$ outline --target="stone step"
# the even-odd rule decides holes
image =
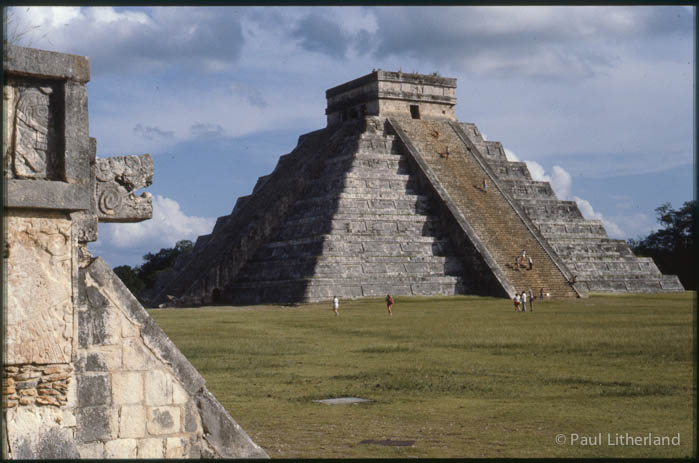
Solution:
[[[320,235],[349,234],[353,236],[344,238],[348,242],[363,240],[378,240],[403,241],[407,242],[414,241],[421,241],[423,237],[430,238],[438,235],[438,226],[433,222],[420,223],[416,222],[365,221],[346,221],[342,227],[339,222],[334,224],[329,221],[318,221],[313,223],[286,225],[272,237],[272,239],[286,241],[309,236]]]
[[[533,180],[527,167],[525,162],[516,162],[488,159],[488,163],[500,180]]]
[[[485,140],[477,127],[475,123],[463,122],[458,123],[464,130],[468,137],[472,142],[478,146],[481,145],[485,146]]]
[[[354,170],[362,171],[363,170],[385,170],[389,172],[405,173],[409,173],[407,161],[400,156],[396,155],[376,156],[364,156],[356,154],[350,154],[350,155],[333,158],[327,160],[324,166],[326,171],[336,171],[345,170],[348,165]]]
[[[541,234],[551,243],[556,242],[560,242],[564,243],[569,241],[573,242],[577,241],[581,243],[599,241],[597,240],[609,239],[604,229],[592,232],[581,232],[577,233],[571,232],[557,233],[559,232],[542,232]]]
[[[446,256],[453,255],[448,241],[430,238],[434,241],[419,242],[415,241],[408,242],[374,241],[359,240],[354,242],[339,240],[322,240],[314,241],[307,238],[282,242],[272,242],[267,244],[259,250],[256,259],[270,258],[287,259],[294,259],[304,256],[316,256],[321,254],[325,257],[358,255],[365,259],[369,259],[373,257],[385,257],[402,256],[410,258],[432,256]]]
[[[573,220],[579,220],[584,218],[575,204],[571,205],[569,201],[555,201],[555,203],[551,202],[551,204],[531,203],[527,204],[525,203],[521,204],[522,208],[529,217],[535,222],[555,219],[559,220],[569,218]],[[523,202],[527,200],[520,200]]]
[[[359,152],[370,153],[390,153],[396,155],[400,155],[400,148],[396,141],[394,136],[386,136],[362,134],[359,138],[357,148]]]
[[[262,279],[269,280],[310,277],[319,278],[373,278],[377,279],[402,276],[409,276],[413,278],[430,278],[448,275],[461,275],[462,267],[459,262],[439,263],[415,262],[383,262],[341,263],[328,261],[316,262],[313,258],[308,259],[298,259],[293,262],[282,260],[257,261],[247,266],[240,274],[238,281],[257,281]]]
[[[331,255],[309,256],[298,256],[298,261],[312,261],[316,263],[327,263],[337,265],[371,263],[378,263],[391,264],[398,263],[402,264],[406,263],[415,264],[415,263],[424,264],[446,265],[451,269],[458,265],[462,265],[457,257],[451,256],[421,255],[410,255],[406,254],[394,256],[371,256],[359,254],[353,254],[351,255]],[[282,259],[268,256],[265,258],[258,256],[255,262],[273,262],[280,261],[278,262],[289,264],[289,259]]]
[[[236,283],[229,288],[234,303],[249,304],[266,302],[271,300],[284,302],[284,298],[289,302],[315,302],[329,300],[335,295],[342,299],[349,299],[363,297],[382,297],[390,293],[399,305],[400,301],[394,296],[445,295],[451,295],[463,292],[463,284],[460,279],[451,277],[443,277],[426,280],[398,280],[394,278],[390,281],[382,282],[351,279],[350,280],[324,279],[320,278],[279,281],[265,281],[245,283]],[[382,302],[378,307],[385,311],[385,306]],[[274,295],[273,300],[270,295]]]
[[[367,178],[356,175],[349,176],[343,172],[332,175],[328,175],[310,182],[306,190],[306,196],[319,196],[331,194],[337,194],[343,191],[350,193],[363,189],[375,190],[380,192],[389,191],[399,191],[408,194],[418,194],[418,186],[414,180],[410,181],[410,176],[406,175],[393,175],[389,178]]]
[[[600,240],[596,241],[588,240],[580,240],[560,242],[561,241],[553,241],[549,242],[556,252],[565,260],[571,259],[576,260],[590,258],[588,259],[613,258],[635,259],[636,258],[628,246],[623,243],[607,243]]]
[[[372,214],[360,212],[351,214],[343,214],[341,217],[336,214],[330,214],[322,216],[307,217],[292,219],[287,219],[284,226],[293,226],[305,224],[313,224],[319,221],[329,221],[333,230],[345,230],[354,223],[379,222],[388,221],[403,224],[438,224],[439,220],[436,216],[426,215],[402,214]]]
[[[597,276],[640,275],[659,277],[662,275],[651,259],[645,258],[637,258],[634,260],[610,260],[600,261],[580,260],[568,262],[568,267],[581,278],[588,279],[588,276],[593,275]]]
[[[412,172],[408,169],[398,172],[392,171],[388,169],[376,169],[362,170],[354,169],[346,172],[344,179],[361,180],[374,181],[378,180],[386,182],[403,181],[408,181]]]
[[[514,199],[521,200],[535,200],[539,199],[552,200],[558,200],[552,188],[548,182],[544,182],[524,180],[504,180],[501,183],[507,190]]]
[[[646,293],[673,292],[683,291],[684,289],[674,275],[665,275],[661,278],[638,278],[614,279],[610,278],[604,279],[592,279],[584,282],[591,292],[609,292],[613,293],[626,292]]]
[[[394,283],[398,285],[406,284],[425,283],[439,283],[452,284],[460,282],[462,278],[455,276],[397,275],[392,276],[384,281],[380,281],[373,275],[367,275],[366,277],[358,278],[351,277],[344,279],[339,282],[335,277],[327,278],[320,277],[316,278],[299,278],[259,280],[253,281],[237,281],[229,287],[240,289],[245,288],[266,287],[288,283],[297,282],[303,282],[306,286],[345,285],[369,285],[379,283]]]
[[[414,196],[406,196],[406,199],[363,199],[341,198],[311,198],[302,200],[295,203],[290,212],[290,217],[297,218],[322,215],[330,211],[344,214],[359,211],[370,211],[376,214],[389,214],[398,212],[404,214],[427,214],[430,210],[428,197]]]

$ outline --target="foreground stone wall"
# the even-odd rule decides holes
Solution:
[[[4,305],[2,419],[2,456],[9,459],[266,457],[266,453],[249,438],[205,387],[204,380],[158,327],[103,260],[91,256],[86,246],[97,238],[97,221],[124,222],[146,220],[153,214],[150,195],[135,196],[134,191],[153,182],[153,162],[149,155],[96,159],[96,142],[88,136],[87,96],[85,86],[89,78],[89,61],[83,57],[8,46],[4,57],[3,174],[7,189],[4,221],[6,238],[4,258],[7,298]]]

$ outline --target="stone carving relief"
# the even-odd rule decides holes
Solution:
[[[140,196],[133,195],[134,191],[151,185],[153,179],[154,165],[150,155],[146,154],[139,156],[122,156],[97,159],[96,164],[96,200],[98,209],[97,214],[100,221],[105,222],[115,221],[124,222],[143,220],[152,217],[152,196],[147,191]]]
[[[51,100],[55,91],[53,87],[49,85],[17,84],[3,87],[3,93],[7,109],[6,120],[12,132],[7,134],[10,141],[10,156],[6,158],[6,163],[11,162],[12,175],[19,178],[27,178],[46,179],[55,177],[57,157],[56,121],[55,110]],[[10,170],[6,164],[6,172]]]
[[[7,240],[9,247],[7,293],[6,338],[6,365],[30,364],[67,363],[71,360],[73,320],[71,277],[72,273],[71,224],[61,213],[48,213],[42,217],[31,217],[24,213],[9,213],[7,219]]]

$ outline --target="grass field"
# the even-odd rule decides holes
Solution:
[[[393,317],[388,317],[383,300],[341,301],[339,318],[334,316],[329,303],[292,306],[222,307],[152,310],[151,315],[205,378],[207,386],[249,435],[273,457],[695,457],[694,400],[694,293],[679,294],[604,296],[536,304],[533,313],[515,313],[508,300],[476,297],[397,298]],[[631,436],[680,436],[680,445],[608,445],[627,433]],[[311,400],[348,396],[366,398],[372,402],[349,405],[324,405]],[[564,444],[555,443],[558,433],[566,439]],[[602,441],[594,443],[601,432]]]

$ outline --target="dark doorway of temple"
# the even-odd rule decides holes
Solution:
[[[413,119],[420,119],[419,105],[410,105],[410,109],[411,115]]]

